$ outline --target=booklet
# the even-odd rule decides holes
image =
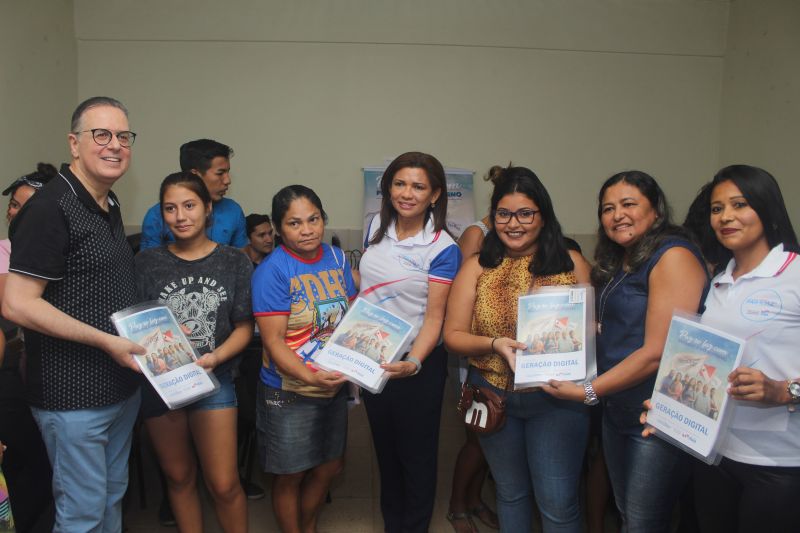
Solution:
[[[709,464],[718,463],[717,447],[726,434],[726,422],[730,401],[726,391],[728,374],[735,368],[739,366],[745,341],[700,323],[698,317],[680,314],[672,317],[651,400],[652,407],[647,416],[647,424],[657,429],[655,434]]]
[[[112,315],[111,319],[120,335],[146,348],[147,354],[134,356],[144,375],[162,399],[170,409],[176,409],[212,394],[220,387],[213,373],[209,373],[195,362],[200,355],[185,336],[180,325],[169,307],[159,302],[148,302],[127,308]]]
[[[314,363],[325,370],[341,372],[352,382],[376,394],[381,392],[388,380],[379,365],[394,362],[400,359],[405,352],[413,326],[407,321],[385,310],[362,299],[357,299],[337,327],[329,340],[314,358]]]
[[[593,318],[591,299],[593,293],[590,286],[561,286],[539,288],[532,294],[520,297],[518,301],[517,340],[525,344],[527,349],[517,350],[514,374],[514,390],[542,385],[552,379],[564,381],[584,381],[588,375],[596,373],[593,329],[591,325]]]

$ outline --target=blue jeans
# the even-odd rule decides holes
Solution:
[[[656,533],[669,531],[673,508],[690,475],[692,462],[689,454],[657,437],[642,438],[641,433],[643,427],[638,420],[643,408],[636,403],[626,402],[620,403],[611,399],[604,401],[603,422],[603,447],[610,479],[613,488],[616,504],[622,519],[622,531],[626,533]]]
[[[481,446],[496,482],[498,515],[502,532],[513,533],[531,530],[532,508],[531,495],[534,495],[542,516],[544,532],[582,532],[583,528],[579,494],[580,477],[589,431],[589,413],[587,407],[579,403],[556,399],[541,391],[537,392],[509,392],[507,397],[506,422],[500,431],[480,437]],[[485,380],[473,370],[469,381],[486,387]],[[495,388],[495,392],[502,395],[502,391]]]
[[[133,427],[140,406],[140,395],[138,389],[128,400],[109,406],[71,411],[51,411],[34,408],[30,409],[41,431],[53,470],[52,488],[56,506],[55,532],[120,532],[122,528],[122,499],[127,489],[128,477],[128,463]]]

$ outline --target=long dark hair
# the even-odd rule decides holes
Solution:
[[[702,186],[689,208],[682,226],[687,230],[694,241],[699,245],[704,259],[711,267],[716,272],[720,267],[724,267],[727,261],[720,255],[719,244],[709,222],[710,216],[710,201],[712,188],[712,182],[708,182]]]
[[[370,246],[379,243],[383,238],[390,224],[397,220],[397,212],[391,202],[390,191],[394,175],[404,168],[419,168],[425,171],[433,191],[441,191],[435,205],[431,206],[428,216],[433,218],[434,231],[440,231],[446,228],[447,200],[447,189],[445,172],[443,166],[434,156],[420,152],[407,152],[399,156],[391,162],[384,172],[380,184],[382,199],[380,217],[380,225],[377,231],[369,242]]]
[[[543,225],[538,237],[537,250],[530,261],[529,270],[533,275],[551,275],[574,270],[574,265],[565,243],[560,224],[556,217],[550,197],[546,189],[534,172],[527,168],[510,166],[502,170],[497,179],[492,180],[495,184],[490,203],[490,217],[492,221],[499,202],[505,196],[516,193],[523,194],[532,200],[539,208],[537,215],[542,217]],[[479,264],[487,269],[499,266],[506,254],[506,249],[499,237],[494,223],[483,241],[479,255]]]
[[[710,211],[710,197],[715,187],[721,183],[729,181],[735,184],[749,204],[758,216],[763,226],[766,239],[770,248],[782,243],[785,250],[800,253],[800,247],[782,196],[780,188],[775,178],[767,171],[757,167],[742,164],[728,166],[720,170],[714,177],[710,184],[709,197],[709,213]],[[723,268],[734,254],[715,239],[710,249],[715,256],[719,258],[719,266]],[[710,217],[707,224],[710,230]]]
[[[641,194],[647,198],[656,213],[655,221],[648,231],[628,250],[628,268],[633,272],[651,257],[666,238],[678,236],[690,241],[689,233],[684,229],[673,224],[671,220],[671,212],[664,193],[654,178],[645,172],[633,170],[618,173],[607,179],[601,188],[598,197],[598,243],[594,253],[595,263],[591,275],[593,283],[597,286],[607,283],[622,266],[626,250],[607,236],[602,224],[602,214],[603,198],[608,188],[620,183],[626,183],[637,188]]]

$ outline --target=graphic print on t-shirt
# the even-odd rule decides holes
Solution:
[[[174,312],[186,335],[195,348],[201,353],[215,350],[215,336],[218,308],[221,302],[227,301],[228,295],[227,289],[214,278],[189,276],[165,286],[159,295]]]
[[[253,310],[256,317],[285,315],[287,319],[284,343],[308,364],[308,358],[318,346],[312,346],[312,339],[316,341],[319,330],[333,328],[347,307],[347,303],[357,292],[344,252],[327,244],[322,247],[320,257],[313,261],[300,260],[282,246],[278,247],[256,271],[253,277]],[[282,373],[272,360],[267,360],[269,365],[262,368],[261,379],[267,386],[315,397],[329,397],[335,394],[334,390],[319,388]]]
[[[348,303],[346,297],[337,297],[333,298],[314,302],[313,331],[310,338],[301,346],[295,352],[307,363],[313,361],[314,354],[325,345],[344,316],[348,309]]]

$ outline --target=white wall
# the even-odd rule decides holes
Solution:
[[[77,54],[73,23],[73,2],[64,0],[1,0],[0,5],[0,159],[3,171],[0,177],[0,191],[21,175],[34,171],[39,161],[51,162],[57,166],[68,158],[67,137],[70,115],[76,104],[77,94]],[[5,236],[6,229],[4,221],[0,226],[0,235]],[[4,197],[0,203],[4,212],[6,202]]]
[[[130,107],[132,128],[139,133],[131,172],[116,188],[123,198],[127,224],[138,224],[147,207],[155,202],[159,180],[177,168],[177,148],[183,141],[207,135],[235,147],[233,196],[247,211],[267,211],[272,194],[283,185],[300,181],[318,190],[335,228],[358,228],[361,221],[361,166],[376,164],[413,148],[434,153],[446,165],[474,169],[480,177],[490,165],[512,161],[532,167],[548,185],[567,233],[592,233],[595,229],[595,195],[604,177],[624,168],[642,168],[659,177],[681,216],[701,180],[718,168],[721,84],[729,1],[661,0],[438,1],[343,0],[339,1],[157,1],[119,2],[84,0],[74,3],[79,62],[78,95],[111,94]],[[488,199],[488,186],[478,183],[478,209],[482,212]]]
[[[795,0],[551,0],[547,1],[381,0],[212,1],[26,0],[1,0],[0,7],[0,153],[6,182],[33,169],[39,159],[56,163],[68,157],[65,139],[70,112],[79,98],[108,93],[128,103],[139,134],[133,168],[118,187],[124,198],[126,223],[137,226],[162,177],[177,167],[177,145],[191,138],[211,135],[236,147],[234,196],[248,210],[268,210],[271,194],[284,184],[301,181],[319,189],[335,227],[358,228],[361,192],[359,169],[410,149],[430,150],[447,165],[472,168],[480,175],[492,164],[510,160],[533,167],[548,184],[568,233],[594,232],[594,193],[604,177],[618,169],[640,167],[655,174],[665,186],[680,218],[697,187],[722,165],[743,161],[768,168],[780,181],[790,208],[796,213],[800,191],[793,159],[800,131],[800,69],[800,3]],[[478,181],[478,211],[484,209],[489,187]]]
[[[763,167],[772,173],[779,181],[796,230],[800,230],[800,178],[798,152],[800,144],[800,4],[797,0],[734,0],[731,5],[728,44],[724,66],[721,132],[721,165],[745,163]]]

